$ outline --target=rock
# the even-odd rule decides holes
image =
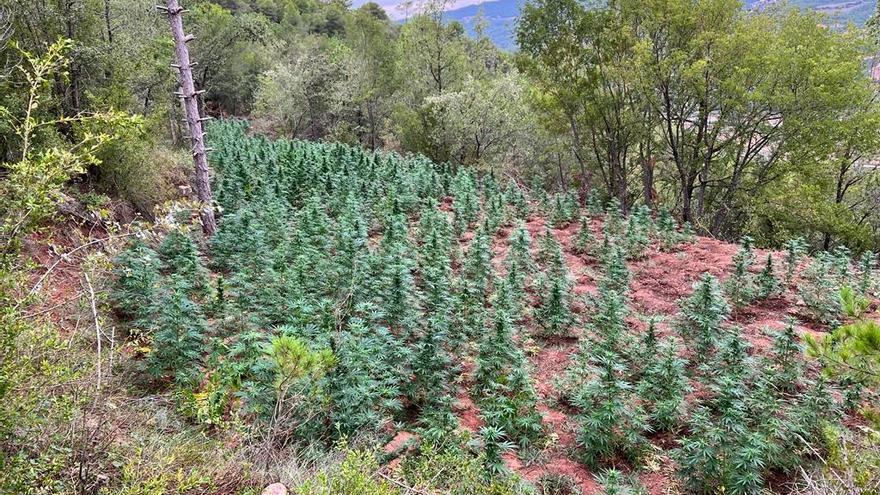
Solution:
[[[287,495],[288,491],[285,485],[281,483],[272,483],[263,489],[260,495]]]

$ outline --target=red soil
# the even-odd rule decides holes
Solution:
[[[693,284],[706,272],[722,280],[726,278],[738,245],[698,236],[693,243],[680,245],[674,252],[664,252],[655,247],[649,248],[642,259],[629,262],[632,281],[629,296],[633,314],[628,320],[634,332],[642,332],[646,328],[642,317],[656,315],[665,318],[657,326],[659,335],[670,334],[670,321],[678,312],[678,301],[691,293]],[[571,357],[579,348],[575,339],[556,339],[538,342],[542,347],[530,357],[534,384],[539,397],[538,409],[550,434],[550,443],[536,461],[527,463],[514,452],[505,453],[505,462],[511,470],[531,481],[536,481],[546,474],[558,474],[570,476],[586,495],[602,492],[594,478],[594,474],[574,457],[577,446],[575,418],[557,406],[556,380],[563,376]],[[765,352],[772,341],[772,334],[784,327],[786,317],[799,315],[798,299],[787,290],[787,295],[759,302],[734,311],[730,319],[730,324],[738,327],[757,353]],[[597,261],[594,257],[576,254],[573,250],[580,225],[573,223],[563,228],[549,228],[562,245],[574,284],[575,312],[582,313],[585,307],[582,302],[588,294],[596,294]],[[669,438],[656,438],[652,440],[657,455],[639,478],[651,495],[675,491],[678,483],[674,475],[674,464],[667,452],[675,443]],[[473,432],[478,432],[483,423],[478,410],[467,391],[467,386],[459,391],[456,409],[462,427]],[[507,239],[512,229],[508,227],[500,230],[493,240],[493,266],[503,272],[503,262],[508,250]],[[549,229],[543,217],[532,217],[525,223],[532,240],[532,252],[536,255],[538,239]],[[797,326],[799,333],[819,333],[828,329],[810,323]],[[759,270],[768,251],[756,250],[755,270]],[[591,226],[597,239],[601,242],[601,221],[593,220]],[[535,331],[535,325],[530,317],[524,320],[525,332]],[[781,266],[782,253],[773,253],[776,266]],[[461,241],[469,241],[472,236],[466,234]]]

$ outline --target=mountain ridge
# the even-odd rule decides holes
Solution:
[[[481,14],[485,24],[484,33],[500,48],[507,51],[516,51],[515,29],[520,10],[527,0],[493,0],[448,10],[444,14],[446,20],[460,22],[471,37],[476,34],[477,23]],[[812,9],[827,15],[831,25],[841,26],[851,23],[862,27],[875,8],[876,0],[794,0],[789,4],[800,8]],[[749,0],[745,2],[745,8],[765,8],[782,2],[774,0]]]

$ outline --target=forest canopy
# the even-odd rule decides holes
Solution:
[[[437,162],[474,166],[555,190],[596,191],[617,198],[625,212],[638,203],[668,210],[700,231],[730,239],[749,233],[762,244],[778,246],[791,236],[804,236],[814,248],[843,243],[857,250],[878,247],[875,157],[879,145],[875,86],[867,69],[877,41],[870,30],[826,28],[821,15],[784,6],[748,11],[736,0],[619,1],[587,4],[573,0],[538,0],[526,3],[516,26],[518,49],[514,54],[498,50],[480,29],[470,38],[460,24],[444,20],[443,4],[428,4],[401,24],[372,2],[355,9],[340,1],[278,0],[254,2],[188,1],[187,25],[195,36],[191,46],[196,86],[205,89],[204,110],[211,115],[250,116],[258,127],[293,138],[322,139],[422,154]],[[133,157],[151,156],[170,167],[166,146],[182,142],[167,22],[144,0],[9,2],[2,6],[6,37],[34,54],[61,37],[71,38],[70,70],[50,88],[54,100],[42,109],[67,115],[111,107],[146,117],[147,129],[104,150],[102,165],[90,168],[89,177],[108,189],[126,194],[146,212],[163,197],[161,170],[146,185]],[[4,80],[4,107],[14,109],[22,96],[13,73]],[[16,63],[17,52],[5,45],[2,54],[7,69]],[[4,137],[2,153],[9,159],[15,156],[17,143]]]

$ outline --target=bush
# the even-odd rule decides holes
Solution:
[[[294,492],[303,495],[361,495],[365,494],[386,495],[397,495],[401,492],[395,485],[378,477],[379,464],[375,453],[368,451],[347,449],[343,460],[337,464],[323,469],[313,479],[309,480],[294,488]]]

